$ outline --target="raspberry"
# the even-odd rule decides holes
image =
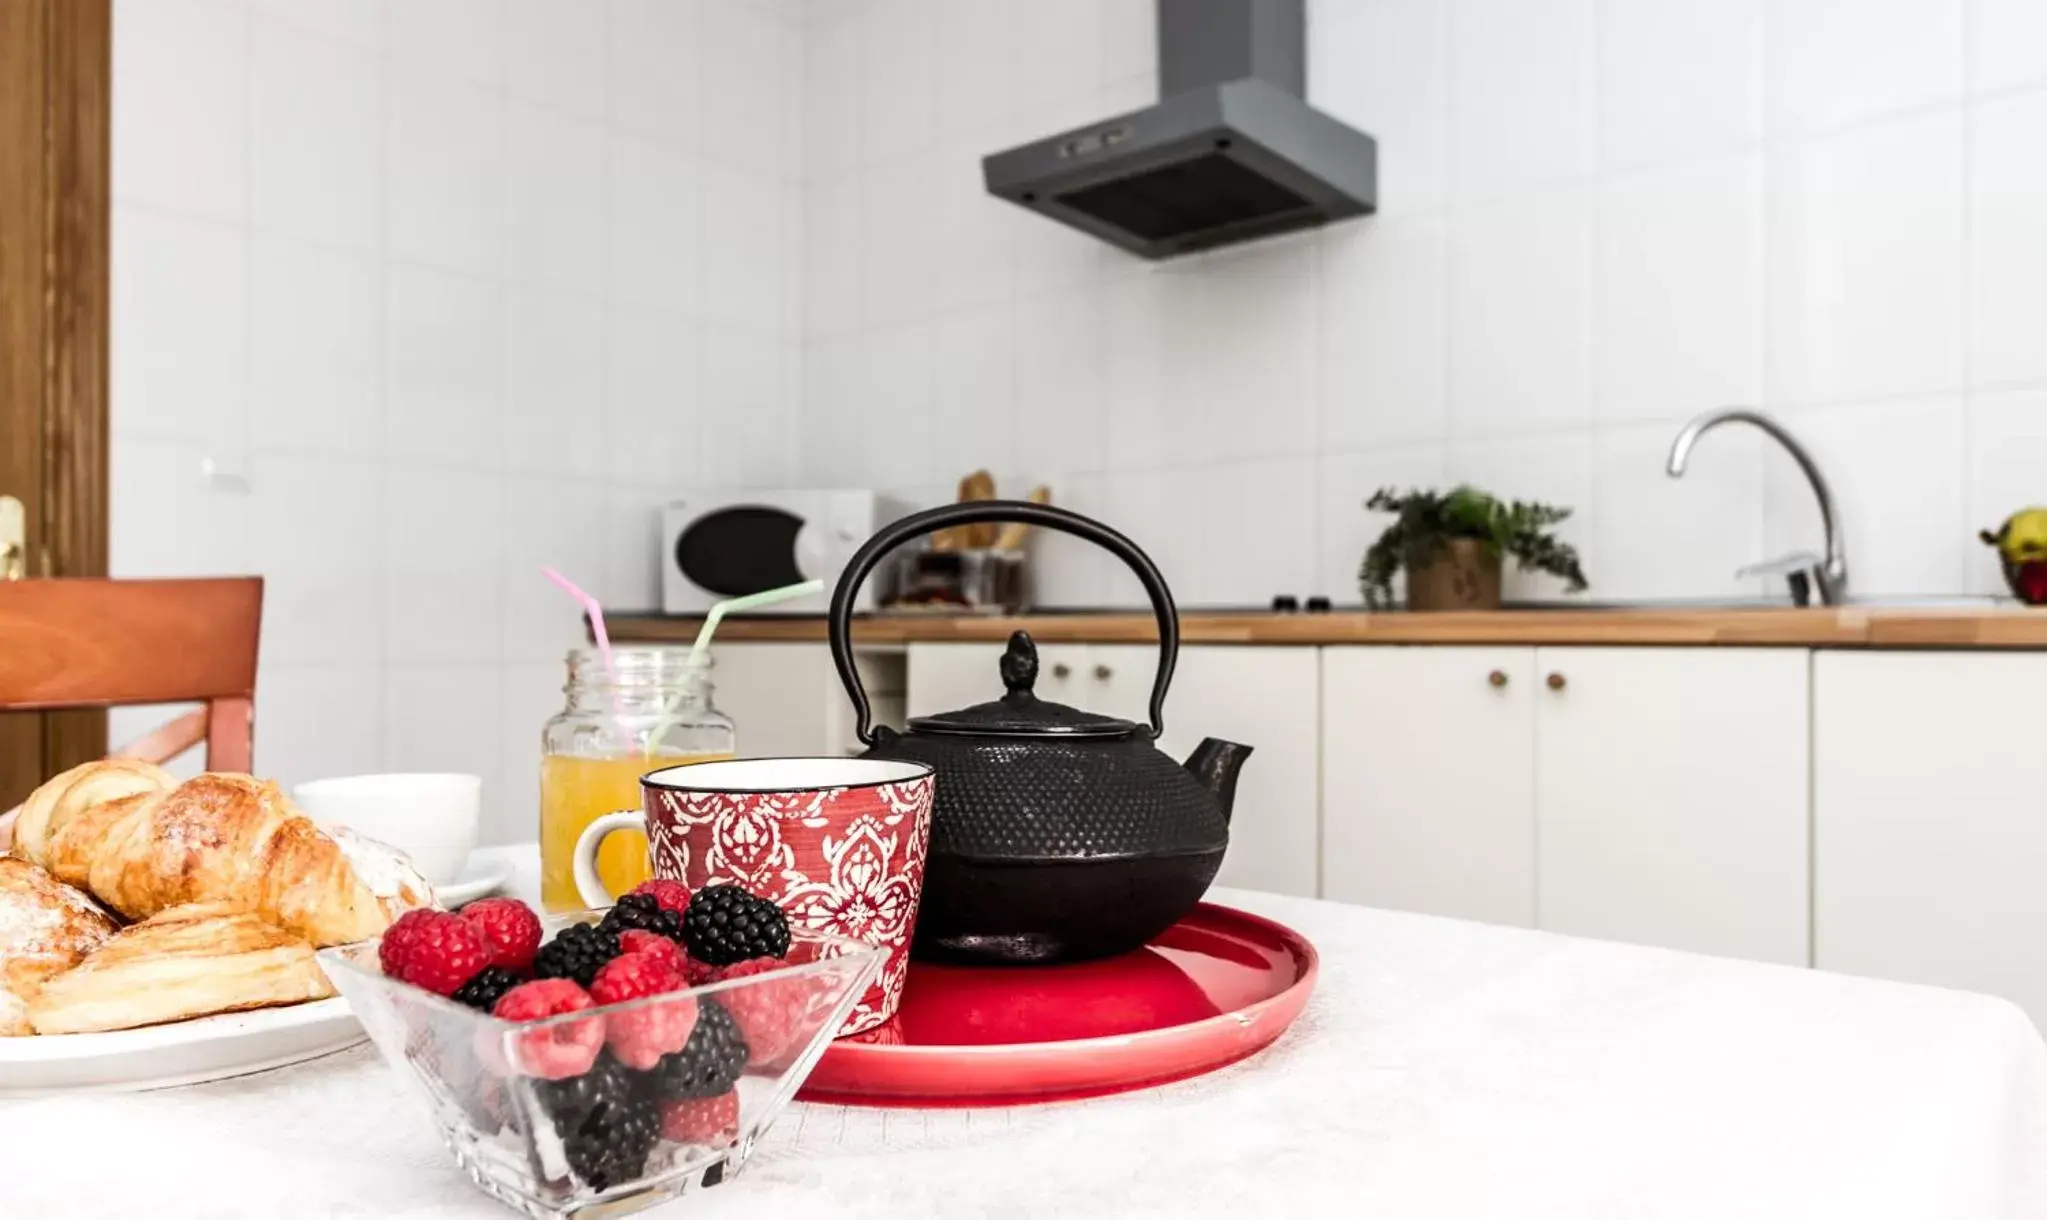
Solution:
[[[383,934],[379,944],[379,959],[382,970],[388,977],[401,978],[404,961],[418,932],[434,918],[442,913],[430,908],[415,908],[402,913]]]
[[[697,1019],[697,1004],[694,997],[679,994],[662,1001],[607,1015],[606,1031],[612,1052],[620,1062],[639,1071],[651,1068],[665,1055],[674,1053],[686,1046]],[[686,985],[683,975],[668,961],[654,954],[628,953],[611,960],[599,969],[591,986],[591,996],[600,1004],[608,1005],[682,990]]]
[[[528,971],[539,946],[542,932],[538,916],[525,904],[513,898],[490,898],[469,904],[459,912],[461,918],[477,926],[493,949],[493,964],[520,973]]]
[[[447,912],[432,912],[417,930],[401,940],[399,963],[401,980],[443,996],[450,996],[492,961],[492,947],[475,926]]]
[[[586,1020],[564,1022],[512,1036],[513,1067],[526,1074],[556,1081],[588,1071],[603,1048],[606,1022],[601,1015]],[[592,1008],[594,1000],[582,987],[567,979],[544,979],[520,984],[498,1000],[492,1014],[505,1022],[524,1023]]]
[[[702,986],[716,981],[720,976],[721,968],[693,957],[686,957],[684,970],[687,983],[692,988]]]
[[[677,880],[670,880],[664,876],[658,876],[652,880],[644,880],[632,888],[636,895],[651,895],[657,907],[681,915],[690,908],[690,887]]]
[[[749,1062],[756,1065],[769,1063],[788,1051],[798,1040],[809,1010],[809,988],[805,977],[755,982],[717,992],[717,998],[729,1010],[749,1049]],[[786,964],[775,959],[757,958],[720,969],[718,977],[721,981],[769,974],[786,969]]]
[[[674,1100],[660,1105],[660,1128],[662,1137],[674,1142],[722,1147],[735,1142],[738,1134],[739,1102],[737,1092],[730,1090],[709,1098]]]
[[[629,929],[619,934],[620,953],[646,953],[661,959],[671,965],[677,973],[687,975],[687,962],[682,950],[676,942],[658,933],[637,929]]]
[[[691,892],[686,885],[678,881],[664,878],[654,878],[635,887],[630,893],[634,895],[651,895],[661,909],[681,913],[687,910],[691,897]]]

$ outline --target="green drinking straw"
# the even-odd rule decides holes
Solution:
[[[811,580],[805,582],[720,601],[710,608],[693,644],[688,660],[690,668],[694,668],[707,650],[713,634],[725,615],[821,592],[825,586],[823,580]]]
[[[805,582],[720,601],[709,609],[688,655],[687,668],[689,672],[695,672],[708,647],[719,624],[728,613],[743,611],[820,592],[825,588],[823,580],[811,580]],[[654,724],[646,736],[643,747],[645,758],[653,758],[653,745],[680,719],[675,714],[680,708],[683,695],[675,695],[665,704],[662,715]]]

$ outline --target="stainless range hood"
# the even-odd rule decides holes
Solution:
[[[1376,210],[1376,150],[1372,138],[1308,106],[1304,100],[1306,44],[1305,0],[1158,0],[1161,101],[1151,107],[990,155],[982,161],[987,191],[1148,258],[1161,258],[1282,233]]]

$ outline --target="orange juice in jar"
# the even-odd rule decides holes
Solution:
[[[582,830],[604,813],[641,808],[640,776],[665,767],[734,758],[734,723],[711,705],[710,657],[690,663],[688,649],[615,648],[609,672],[596,650],[576,650],[568,656],[567,705],[544,729],[539,820],[543,905],[555,912],[582,908],[573,874],[573,850]],[[646,837],[633,830],[609,835],[597,857],[598,874],[612,894],[624,893],[652,875]]]

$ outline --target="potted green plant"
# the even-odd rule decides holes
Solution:
[[[1360,581],[1368,608],[1379,609],[1391,603],[1391,578],[1404,566],[1408,572],[1408,608],[1416,610],[1470,610],[1499,608],[1503,556],[1513,555],[1522,571],[1542,571],[1563,579],[1569,592],[1583,591],[1588,585],[1576,550],[1548,530],[1570,516],[1573,510],[1533,502],[1505,501],[1468,485],[1459,485],[1446,493],[1418,490],[1400,493],[1391,488],[1380,489],[1365,504],[1366,509],[1398,515],[1366,552],[1360,570]]]

